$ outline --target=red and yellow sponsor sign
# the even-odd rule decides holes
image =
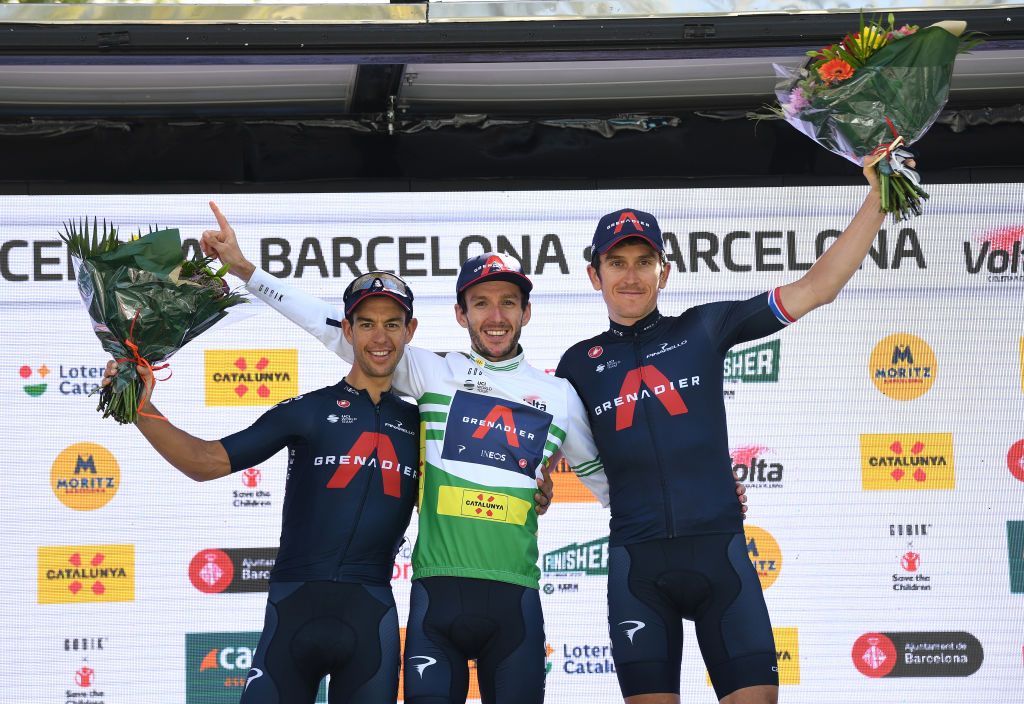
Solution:
[[[553,485],[553,502],[582,503],[597,502],[596,498],[585,486],[566,461],[563,457],[551,473]]]
[[[246,349],[224,350],[206,349],[205,354],[206,406],[271,406],[298,394],[298,351],[294,349]]]
[[[51,488],[58,499],[69,508],[80,511],[88,511],[100,508],[108,503],[117,492],[120,484],[120,469],[117,461],[110,451],[96,443],[84,442],[71,445],[60,452],[51,467]]]
[[[44,546],[38,548],[38,603],[47,604],[133,601],[135,573],[134,556],[134,545],[118,545]]]
[[[440,486],[438,496],[438,514],[520,525],[525,525],[532,506],[529,502],[506,494],[477,489],[449,486]]]
[[[953,441],[952,433],[905,433],[901,434],[861,434],[862,470],[862,486],[864,490],[946,490],[955,488]]]

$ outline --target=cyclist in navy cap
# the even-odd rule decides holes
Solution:
[[[610,320],[608,331],[572,346],[561,358],[556,374],[570,381],[584,402],[609,482],[611,507],[608,601],[612,651],[621,691],[628,704],[678,704],[683,618],[694,621],[698,644],[718,698],[725,704],[763,704],[777,701],[778,673],[773,633],[758,577],[748,557],[734,492],[723,399],[723,358],[733,345],[780,331],[810,311],[833,300],[863,261],[882,223],[877,182],[871,169],[864,169],[871,191],[844,233],[799,280],[742,301],[724,301],[695,306],[674,317],[662,314],[657,307],[659,291],[666,286],[670,270],[658,221],[650,214],[632,208],[602,216],[593,236],[589,277],[594,289],[602,293]]]
[[[241,700],[243,704],[313,704],[321,679],[330,674],[329,697],[331,702],[390,704],[396,700],[400,662],[398,617],[390,583],[394,559],[403,540],[417,493],[419,447],[413,430],[419,422],[416,407],[391,392],[392,376],[415,329],[412,292],[400,278],[384,272],[371,272],[354,280],[344,291],[344,316],[338,328],[352,349],[353,369],[338,383],[279,403],[244,430],[215,441],[200,440],[163,419],[148,400],[136,424],[149,443],[174,467],[196,481],[208,481],[259,464],[287,447],[288,467],[280,546],[271,574],[265,625]],[[152,389],[152,372],[138,366],[147,388]],[[109,362],[103,384],[109,384],[117,365]]]

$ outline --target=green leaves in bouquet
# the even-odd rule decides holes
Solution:
[[[78,222],[70,220],[63,223],[65,232],[60,234],[61,239],[66,243],[71,254],[81,260],[95,257],[116,250],[120,243],[116,228],[104,219],[102,232],[98,226],[98,220],[94,216],[90,235],[88,218],[80,218]]]

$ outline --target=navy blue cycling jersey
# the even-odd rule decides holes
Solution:
[[[742,520],[731,470],[723,392],[724,356],[733,345],[774,333],[793,321],[779,303],[776,289],[745,301],[715,302],[694,307],[675,317],[663,316],[657,309],[631,327],[612,323],[608,331],[572,346],[562,357],[555,373],[571,382],[586,407],[596,444],[607,474],[610,491],[610,544],[614,546],[677,536],[737,532],[742,530]]]
[[[344,382],[287,400],[269,410],[247,429],[221,439],[230,459],[232,472],[261,463],[285,447],[290,448],[279,550],[270,581],[334,581],[389,585],[394,559],[403,539],[416,498],[419,454],[417,407],[386,391],[375,405],[366,391],[357,389]]]

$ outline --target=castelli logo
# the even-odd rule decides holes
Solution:
[[[337,400],[337,405],[341,408],[347,408],[351,405],[350,401],[346,400]]]
[[[603,354],[603,348],[600,346],[593,346],[588,352],[588,357],[595,359],[599,357]]]

